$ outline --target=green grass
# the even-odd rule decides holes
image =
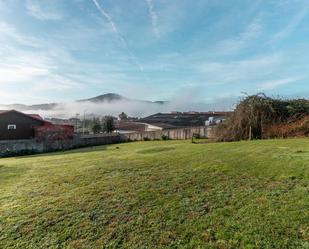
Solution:
[[[291,139],[245,142],[206,144],[193,144],[188,141],[171,141],[139,142],[97,147],[66,152],[6,159],[0,159],[0,248],[190,248],[309,248],[309,139]]]

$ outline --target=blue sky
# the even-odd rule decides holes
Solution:
[[[188,96],[197,101],[212,102],[237,98],[242,92],[253,93],[263,91],[270,95],[305,97],[309,97],[309,1],[303,0],[122,0],[0,0],[0,103],[36,103],[71,100],[85,98],[109,92],[115,92],[135,99],[165,100],[181,96]]]

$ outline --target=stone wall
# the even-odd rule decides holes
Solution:
[[[74,142],[71,138],[71,140],[66,140],[47,142],[39,142],[35,140],[29,140],[31,139],[27,140],[14,140],[0,141],[0,157],[7,156],[9,156],[31,154],[46,152],[61,150],[65,150],[69,149],[74,148]]]

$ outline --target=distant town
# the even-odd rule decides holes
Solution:
[[[140,132],[160,131],[164,130],[188,128],[206,126],[214,126],[223,122],[231,112],[180,112],[158,113],[142,118],[130,117],[123,112],[118,115],[118,117],[108,116],[88,118],[81,119],[77,118],[64,119],[58,118],[51,118],[43,119],[39,114],[28,114],[15,110],[0,110],[0,140],[16,140],[35,139],[40,141],[48,139],[51,140],[59,140],[72,139],[74,135],[84,135],[114,133],[119,134],[124,134]]]

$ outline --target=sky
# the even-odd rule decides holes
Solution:
[[[309,98],[309,0],[303,0],[122,0],[0,0],[0,104],[20,103],[29,104],[52,102],[64,102],[91,97],[110,92],[117,93],[133,99],[166,100],[186,96],[183,100],[209,103],[226,102],[237,98],[245,93],[252,94],[263,92],[271,96],[296,97]]]

